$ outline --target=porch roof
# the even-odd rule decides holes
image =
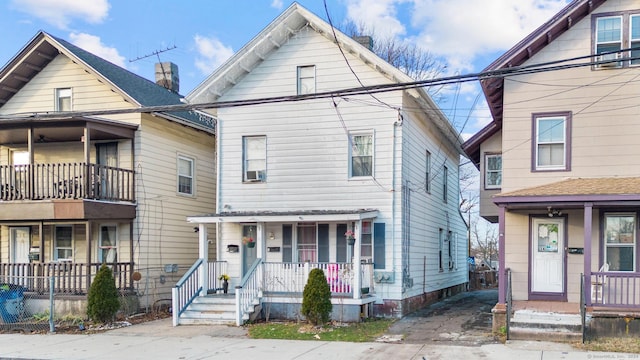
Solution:
[[[504,193],[498,194],[493,197],[493,202],[499,205],[520,204],[531,204],[546,205],[552,203],[564,203],[568,204],[590,202],[604,204],[621,204],[631,202],[640,202],[640,177],[610,177],[608,178],[571,178],[552,183],[518,190]]]
[[[187,221],[193,223],[219,223],[226,222],[230,223],[247,222],[306,222],[329,221],[355,221],[368,219],[372,219],[378,216],[378,209],[355,209],[353,210],[302,210],[280,211],[232,211],[210,214],[191,216],[187,218]]]

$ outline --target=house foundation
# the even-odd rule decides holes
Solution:
[[[467,289],[468,283],[463,283],[454,286],[426,293],[400,300],[389,300],[385,299],[382,304],[375,304],[373,308],[373,315],[379,317],[391,317],[400,318],[443,299],[468,290]]]

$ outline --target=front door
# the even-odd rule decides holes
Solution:
[[[30,227],[10,227],[11,255],[11,263],[16,264],[25,264],[29,263],[30,239]],[[29,273],[28,272],[28,267],[22,266],[20,267],[12,267],[11,269],[9,282],[25,286],[27,285]]]
[[[242,276],[246,275],[257,258],[257,249],[256,245],[257,237],[257,225],[242,225],[242,257],[243,261],[242,268]]]
[[[532,296],[531,300],[540,299],[552,299],[556,298],[559,300],[566,298],[565,289],[565,243],[564,232],[565,218],[534,218],[532,222],[531,273],[531,290]]]

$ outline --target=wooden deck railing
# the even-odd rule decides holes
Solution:
[[[0,264],[0,282],[6,284],[14,284],[24,287],[26,292],[33,292],[41,294],[49,294],[50,286],[49,278],[54,276],[54,294],[87,295],[88,289],[101,265],[100,263],[94,263],[90,264],[82,263],[60,262],[52,262],[50,263],[24,263]],[[122,262],[108,265],[112,268],[117,289],[122,291],[131,290],[131,280],[132,264],[128,262]]]
[[[612,272],[591,272],[591,283],[585,286],[591,286],[591,302],[593,306],[613,308],[640,309],[640,273]]]
[[[73,199],[94,199],[110,201],[135,201],[134,190],[134,171],[90,163],[50,163],[46,164],[20,165],[0,165],[0,200],[8,201],[15,200]]]

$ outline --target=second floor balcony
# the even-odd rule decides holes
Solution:
[[[46,163],[44,164],[20,165],[0,165],[0,201],[64,199],[90,199],[119,202],[135,202],[134,183],[134,171],[92,163]]]

